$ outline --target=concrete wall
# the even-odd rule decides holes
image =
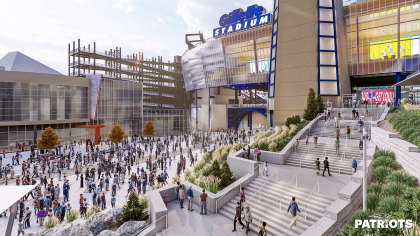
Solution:
[[[348,70],[348,64],[347,49],[346,47],[347,43],[347,39],[345,31],[346,27],[344,18],[343,9],[343,5],[342,0],[335,0],[336,16],[336,23],[337,45],[337,54],[339,69],[339,78],[340,94],[351,94],[351,85]],[[334,107],[341,107],[341,95],[337,99],[340,104],[335,105],[333,104]]]
[[[395,153],[396,161],[403,167],[405,171],[409,173],[418,179],[420,179],[420,154],[418,151],[418,146],[412,144],[408,142],[398,138],[398,135],[391,132],[386,131],[378,127],[371,127],[371,139],[380,149],[384,149],[389,150]]]
[[[220,128],[227,129],[228,127],[228,114],[227,105],[223,104],[213,104],[211,105],[212,113],[211,128],[216,129]],[[200,117],[199,120],[200,122]]]
[[[281,0],[279,4],[278,30],[276,60],[276,73],[274,107],[274,113],[273,126],[283,125],[287,118],[296,115],[303,116],[303,109],[306,105],[306,100],[309,88],[314,88],[317,92],[318,84],[318,70],[317,65],[318,61],[317,44],[317,1],[311,0],[299,0],[289,1]]]

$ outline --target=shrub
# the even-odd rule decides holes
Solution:
[[[126,222],[129,221],[144,221],[148,219],[148,213],[145,206],[144,199],[142,203],[138,196],[135,192],[134,192],[129,195],[129,196],[127,201],[123,208],[123,211],[121,216],[117,221],[118,225],[120,226]]]
[[[221,172],[221,177],[220,188],[222,189],[226,187],[235,181],[235,179],[233,176],[233,174],[227,162],[228,161],[224,161],[222,165]]]
[[[378,205],[380,198],[377,194],[373,193],[368,193],[367,196],[367,209],[370,211],[375,211]]]
[[[390,196],[396,196],[396,197],[402,194],[407,187],[404,185],[398,185],[400,184],[393,182],[391,182],[383,186],[383,194]]]
[[[269,144],[267,143],[262,143],[260,144],[259,145],[259,149],[262,150],[267,151],[270,149],[268,148]]]
[[[407,173],[403,173],[399,171],[394,171],[387,177],[387,181],[392,182],[394,182],[398,184],[402,184],[412,187],[418,186],[418,180],[414,177]]]
[[[48,229],[53,228],[59,224],[59,219],[55,217],[50,217],[52,218],[49,218],[43,222],[43,225],[45,229]]]
[[[203,169],[201,173],[203,176],[210,176],[208,175],[212,174],[212,170],[213,166],[211,164],[207,164]]]
[[[217,159],[215,159],[212,164],[212,172],[211,170],[212,175],[220,179],[221,177],[221,172],[220,165]]]
[[[393,196],[388,196],[381,198],[381,199],[379,203],[379,208],[381,213],[389,214],[390,215],[395,212],[399,211],[400,206],[400,202],[399,202],[397,197]]]
[[[391,108],[390,108],[389,112],[393,113],[399,109],[401,108],[395,106]]]
[[[172,184],[176,184],[177,182],[181,182],[180,177],[178,175],[174,175],[172,178]]]
[[[85,216],[82,218],[86,219],[93,215],[94,214],[98,213],[99,211],[99,207],[93,206],[89,208],[86,212]]]
[[[354,225],[355,220],[368,220],[369,218],[369,216],[367,212],[362,210],[359,210],[355,212],[352,217],[352,225]]]
[[[381,194],[382,190],[382,188],[380,184],[378,183],[373,183],[369,185],[367,189],[368,194],[369,193],[372,193],[377,195]]]
[[[373,166],[376,168],[380,166],[387,168],[393,169],[395,170],[399,168],[399,164],[390,158],[386,158],[388,157],[381,156],[374,160]]]
[[[395,160],[395,154],[392,152],[388,150],[387,150],[379,149],[381,150],[377,150],[374,154],[374,158],[377,158],[381,156],[383,157],[390,158],[394,160]]]
[[[414,221],[420,222],[420,189],[416,187],[417,188],[407,188],[404,192],[401,197],[401,201],[400,212],[399,217],[402,219],[411,219]]]
[[[70,223],[75,220],[79,218],[79,211],[75,209],[72,209],[68,215],[67,213],[67,218],[66,222],[69,223]]]
[[[378,182],[384,183],[387,177],[391,172],[393,170],[383,167],[382,165],[374,170],[372,175],[372,179]]]
[[[296,124],[301,122],[301,119],[299,115],[295,115],[297,116],[293,116],[286,119],[286,126],[288,126],[292,124]]]

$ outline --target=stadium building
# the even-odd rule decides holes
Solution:
[[[213,30],[213,37],[205,40],[201,33],[186,35],[187,50],[181,58],[183,77],[186,89],[196,94],[195,105],[191,112],[198,122],[192,122],[192,128],[222,128],[247,129],[284,124],[287,118],[296,115],[303,115],[309,88],[313,88],[324,100],[328,107],[341,107],[345,100],[367,101],[371,103],[397,102],[403,97],[409,97],[414,88],[392,86],[419,69],[419,1],[391,0],[365,0],[361,1],[349,0],[304,0],[284,1],[274,0],[272,8],[255,5],[242,9],[237,9],[220,17],[219,26]],[[190,36],[200,36],[199,40],[188,41]],[[266,9],[273,9],[269,14]],[[219,99],[220,95],[227,99]]]

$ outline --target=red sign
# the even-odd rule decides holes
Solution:
[[[394,89],[374,89],[372,90],[362,90],[362,99],[363,103],[366,99],[368,102],[369,103],[378,103],[393,102],[394,100],[395,95],[394,93]]]

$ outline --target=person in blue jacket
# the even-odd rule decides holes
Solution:
[[[357,169],[357,161],[353,158],[352,168],[352,172],[355,173]]]
[[[287,212],[288,214],[290,210],[290,212],[293,218],[292,222],[294,220],[293,225],[296,225],[296,219],[295,219],[297,211],[300,212],[300,209],[299,211],[298,206],[296,202],[295,201],[295,197],[292,197],[292,202],[290,202]]]

